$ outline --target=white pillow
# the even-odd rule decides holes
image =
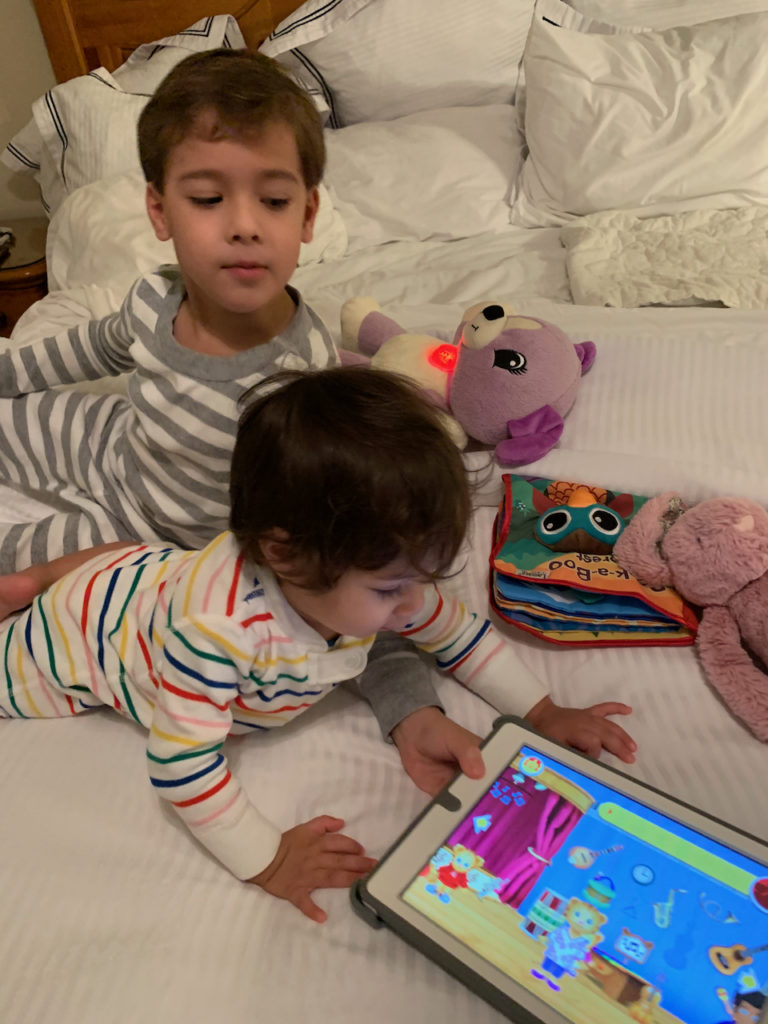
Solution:
[[[167,71],[190,53],[222,47],[243,48],[245,43],[236,21],[230,14],[203,19],[180,34],[139,47],[113,75],[102,68],[56,86],[33,103],[31,121],[11,141],[0,156],[4,164],[13,170],[33,174],[40,186],[43,205],[50,216],[67,196],[83,185],[139,168],[136,134],[138,118],[148,98]]]
[[[510,219],[514,225],[555,226],[575,217],[607,209],[639,209],[646,216],[703,208],[724,208],[768,202],[768,62],[765,58],[768,13],[748,14],[665,31],[623,31],[589,22],[585,31],[578,31],[579,15],[558,0],[539,0],[525,51],[526,104],[524,126],[528,154],[519,177]]]
[[[127,92],[151,95],[163,79],[177,63],[194,52],[200,52],[223,47],[237,49],[244,48],[246,44],[236,20],[233,16],[225,14],[204,18],[175,35],[141,45],[112,73],[121,89]]]
[[[521,162],[522,144],[515,124],[512,107],[502,104],[483,107],[453,108],[417,113],[391,121],[355,125],[325,132],[328,161],[326,179],[335,207],[343,218],[349,237],[349,251],[399,240],[448,239],[468,237],[486,231],[503,231],[508,225],[508,195]]]
[[[334,0],[309,0],[282,22],[260,48],[262,52],[279,59],[305,84],[320,88],[331,108],[330,123],[334,128],[366,121],[387,120],[434,107],[473,106],[513,102],[519,65],[533,9],[532,0]]]
[[[157,241],[145,209],[145,182],[140,170],[89,183],[68,196],[51,220],[47,237],[47,268],[50,290],[92,285],[111,288],[122,295],[139,275],[165,263],[174,263],[176,258],[172,243]],[[299,265],[343,256],[346,248],[346,230],[339,214],[334,210],[326,189],[321,185],[319,209],[312,243],[301,247]]]
[[[745,13],[752,13],[768,10],[768,0],[566,0],[569,6],[588,17],[610,23],[615,26],[642,27],[659,30],[701,23]]]

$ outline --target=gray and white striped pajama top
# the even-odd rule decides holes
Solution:
[[[337,351],[324,325],[293,289],[288,288],[298,308],[289,328],[268,342],[231,357],[212,357],[182,347],[173,337],[172,326],[185,291],[178,267],[168,265],[138,279],[117,313],[75,327],[64,333],[0,353],[0,480],[53,504],[57,510],[39,522],[0,526],[0,574],[110,540],[170,541],[184,547],[201,548],[229,526],[229,468],[239,414],[238,400],[249,387],[279,369],[320,368],[338,362]],[[92,394],[54,386],[118,375],[127,371],[127,394]]]

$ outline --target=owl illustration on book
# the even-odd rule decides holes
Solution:
[[[625,517],[633,512],[633,497],[628,494],[616,494],[603,488],[554,480],[543,493],[533,490],[535,508],[542,513],[536,523],[534,533],[539,543],[553,550],[591,554],[610,554],[625,525]]]

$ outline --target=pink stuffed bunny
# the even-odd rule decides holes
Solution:
[[[737,716],[763,741],[768,741],[768,533],[768,511],[747,499],[713,498],[688,508],[679,495],[668,493],[652,499],[642,506],[614,545],[615,560],[644,583],[653,586],[673,586],[684,598],[703,609],[696,644],[705,675]]]

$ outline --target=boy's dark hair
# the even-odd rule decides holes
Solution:
[[[743,1003],[745,1003],[757,1009],[761,1009],[764,1005],[766,1001],[766,997],[760,990],[754,990],[738,994],[734,997],[734,1007],[737,1007]]]
[[[241,417],[232,462],[230,490],[231,527],[248,559],[260,562],[260,540],[275,530],[287,533],[286,558],[299,568],[294,581],[318,592],[332,587],[348,568],[375,572],[402,556],[412,566],[431,578],[445,573],[456,556],[466,533],[471,507],[469,486],[461,455],[443,427],[435,409],[413,383],[394,374],[360,365],[305,372],[282,371],[256,387],[260,391],[266,383],[272,390],[256,398]]]
[[[218,49],[189,56],[176,65],[161,82],[139,117],[138,130],[139,157],[146,180],[162,192],[168,158],[172,149],[191,134],[212,140],[228,137],[242,138],[256,136],[270,124],[285,124],[290,128],[296,141],[304,182],[308,189],[320,184],[325,164],[325,151],[321,119],[309,95],[272,58],[245,50]]]

